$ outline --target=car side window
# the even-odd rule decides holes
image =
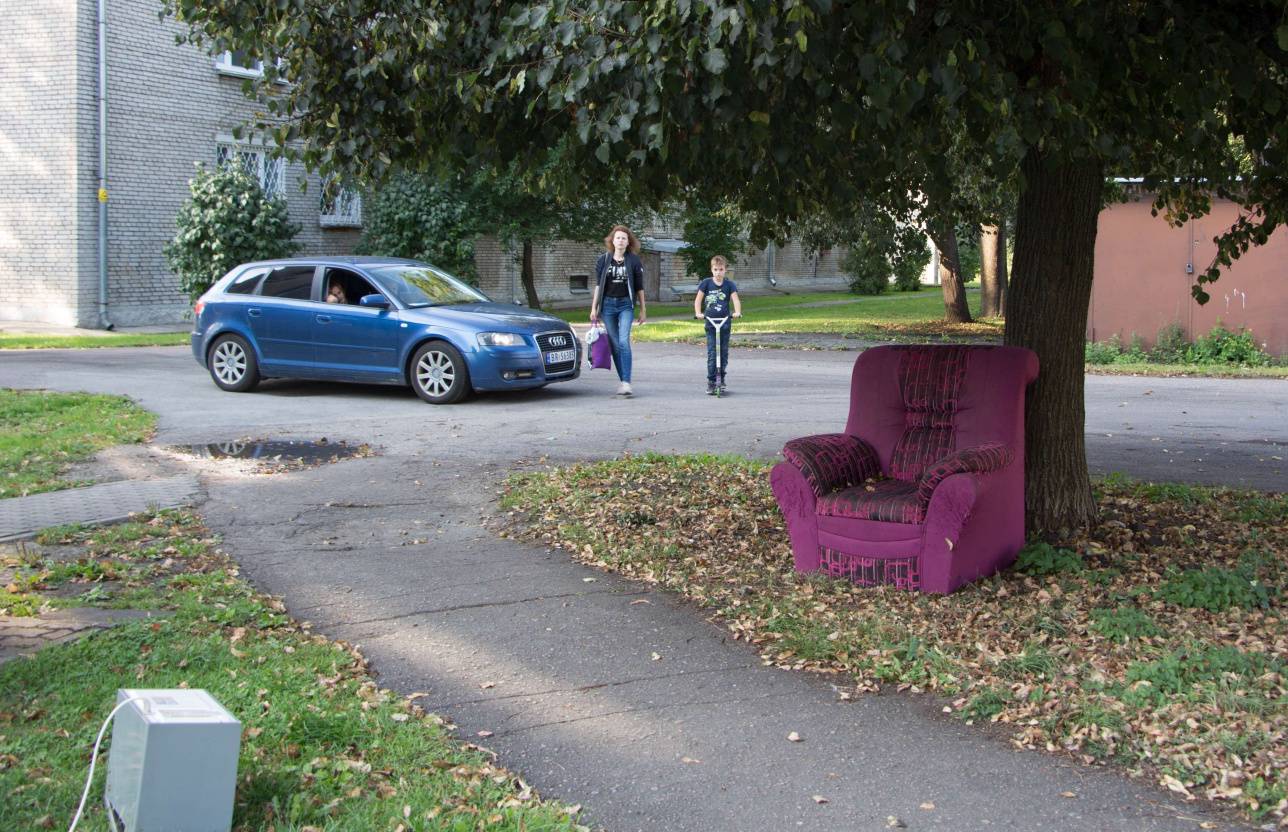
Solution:
[[[269,270],[265,268],[250,269],[236,278],[226,287],[225,292],[233,294],[254,294],[259,282]]]
[[[261,285],[260,294],[264,296],[304,300],[309,300],[312,292],[312,284],[315,270],[313,266],[283,266],[272,269]]]
[[[371,294],[379,294],[378,290],[365,278],[358,274],[344,269],[334,268],[328,268],[323,283],[323,294],[325,302],[346,305],[358,305],[363,296]]]

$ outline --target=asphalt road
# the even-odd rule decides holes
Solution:
[[[403,389],[272,381],[250,396],[220,393],[182,348],[0,353],[0,385],[125,393],[160,415],[157,443],[207,442],[248,437],[345,439],[373,443],[379,455],[273,477],[207,475],[203,513],[250,578],[320,630],[359,644],[388,688],[430,692],[420,703],[456,722],[464,739],[490,730],[485,743],[545,794],[585,806],[586,820],[612,830],[879,830],[894,816],[914,830],[1190,830],[1207,820],[1229,829],[1226,817],[1110,771],[1080,767],[1054,755],[1017,752],[996,736],[942,716],[931,698],[888,694],[839,702],[828,678],[764,668],[757,655],[672,596],[573,564],[563,554],[493,536],[479,521],[493,512],[498,481],[514,467],[613,456],[625,451],[718,452],[770,457],[788,437],[837,429],[844,423],[851,354],[735,349],[729,378],[733,394],[719,400],[705,396],[703,350],[685,345],[637,346],[636,398],[614,399],[615,377],[601,371],[575,382],[525,394],[485,396],[455,407],[429,407]],[[1093,468],[1145,477],[1285,489],[1284,447],[1288,442],[1288,386],[1281,382],[1090,377],[1087,394],[1089,455]]]

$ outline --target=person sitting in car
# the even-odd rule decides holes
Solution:
[[[332,278],[329,283],[326,299],[326,303],[343,304],[348,304],[347,296],[342,283],[338,278]]]

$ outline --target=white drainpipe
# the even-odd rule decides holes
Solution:
[[[99,146],[98,175],[98,279],[99,283],[98,300],[98,325],[107,331],[115,328],[108,316],[107,255],[107,101],[106,33],[106,0],[97,0],[97,30],[98,46],[97,50],[98,74],[98,142]]]

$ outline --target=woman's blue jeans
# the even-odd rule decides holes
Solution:
[[[628,383],[631,381],[631,367],[632,357],[630,339],[634,315],[633,301],[629,298],[605,297],[602,302],[601,317],[609,338],[614,364],[621,381]]]

